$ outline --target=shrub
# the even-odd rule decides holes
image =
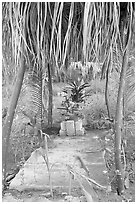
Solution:
[[[84,98],[88,96],[88,94],[86,94],[86,88],[90,86],[88,83],[85,83],[80,80],[81,81],[71,81],[69,84],[68,82],[69,86],[70,87],[66,87],[71,91],[70,99],[71,97],[72,102],[77,103],[79,103],[84,102]],[[67,93],[67,90],[64,90],[65,93]]]

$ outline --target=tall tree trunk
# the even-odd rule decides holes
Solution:
[[[117,182],[117,186],[118,194],[122,194],[124,190],[124,177],[122,168],[121,157],[121,140],[122,136],[123,120],[123,99],[124,89],[125,85],[126,71],[128,64],[129,53],[130,43],[130,38],[126,49],[124,52],[123,58],[122,67],[120,75],[120,80],[118,94],[116,110],[115,123],[115,164],[116,168]]]
[[[107,109],[108,117],[110,120],[110,112],[109,108],[108,95],[108,86],[109,72],[109,64],[106,72],[106,78],[105,91],[105,101]]]
[[[48,127],[52,127],[52,115],[53,101],[52,85],[52,77],[50,65],[48,62],[48,89],[49,93],[48,108]]]
[[[2,156],[3,162],[4,178],[4,183],[5,183],[7,168],[7,164],[8,150],[10,143],[10,137],[11,129],[13,121],[15,111],[19,97],[23,81],[24,77],[25,69],[24,57],[22,55],[21,62],[21,66],[19,68],[17,77],[13,93],[12,94],[11,99],[8,110],[7,115],[7,117],[5,123],[3,127],[2,133],[3,133],[2,137],[3,143],[3,151],[2,149],[3,154]]]

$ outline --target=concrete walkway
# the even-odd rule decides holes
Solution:
[[[74,169],[78,170],[84,174],[83,170],[80,168],[79,161],[75,162],[76,157],[79,156],[83,161],[85,165],[89,170],[90,174],[90,178],[94,179],[97,182],[102,185],[107,186],[108,182],[108,179],[105,173],[106,168],[105,167],[105,163],[101,152],[92,153],[101,147],[97,139],[98,135],[93,132],[87,132],[87,134],[83,136],[75,137],[57,137],[54,141],[54,148],[49,150],[49,158],[50,166],[52,166],[51,171],[52,187],[64,187],[64,189],[69,187],[69,174],[66,165],[74,166],[73,165],[75,161]],[[41,154],[41,150],[37,149],[32,153],[30,158],[26,162],[23,167],[12,181],[10,185],[10,189],[22,190],[31,188],[36,189],[42,189],[49,188],[49,179],[46,165],[44,160]],[[76,180],[72,181],[72,186],[80,186]]]

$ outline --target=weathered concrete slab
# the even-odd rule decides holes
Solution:
[[[48,173],[46,164],[43,157],[42,157],[40,149],[38,149],[34,151],[31,156],[26,162],[23,167],[12,181],[10,185],[10,189],[16,189],[21,190],[31,188],[42,189],[47,187],[48,185],[49,187],[49,175]],[[64,186],[62,185],[68,186],[69,184],[69,174],[68,174],[66,166],[61,163],[58,163],[59,161],[56,163],[50,163],[50,165],[54,165],[52,167],[51,173],[52,185],[55,186]],[[49,156],[50,160],[51,159],[53,158]]]
[[[107,177],[103,173],[105,166],[101,151],[93,154],[87,152],[90,150],[98,146],[98,141],[93,137],[95,136],[92,132],[85,136],[65,137],[61,138],[61,137],[55,139],[56,147],[49,150],[49,158],[50,166],[52,166],[51,171],[51,175],[52,183],[53,187],[65,187],[63,188],[69,187],[69,174],[66,166],[67,164],[73,166],[76,156],[80,156],[83,160],[90,172],[91,178],[92,178],[102,185],[107,185]],[[10,185],[10,189],[24,190],[30,188],[40,189],[44,189],[49,186],[49,178],[46,164],[42,156],[42,152],[41,147],[32,153],[30,158],[26,162],[23,167],[12,181]],[[79,186],[78,181],[73,181],[73,186]],[[75,162],[75,167],[80,168],[79,162]]]

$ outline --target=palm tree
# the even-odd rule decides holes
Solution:
[[[3,8],[5,7],[3,18],[7,22],[10,39],[10,44],[3,45],[7,47],[10,45],[12,49],[11,53],[18,71],[17,79],[16,83],[18,83],[18,91],[15,89],[11,98],[12,98],[8,111],[6,121],[3,130],[3,138],[7,138],[7,144],[5,150],[5,174],[6,172],[6,161],[9,143],[10,133],[15,110],[23,82],[25,71],[26,70],[29,74],[31,81],[35,88],[34,94],[36,97],[32,100],[36,100],[35,105],[37,107],[34,115],[39,118],[39,128],[41,128],[42,106],[42,73],[48,68],[48,64],[53,63],[55,74],[59,73],[60,66],[65,67],[72,56],[74,60],[82,60],[84,63],[90,61],[103,64],[102,69],[102,73],[108,77],[108,73],[110,73],[115,66],[113,65],[114,49],[122,62],[121,68],[119,66],[120,78],[119,92],[117,102],[116,122],[115,129],[115,148],[116,168],[118,183],[118,191],[120,195],[123,191],[123,177],[122,173],[120,152],[121,136],[121,131],[119,128],[122,122],[121,120],[122,112],[121,101],[123,96],[125,76],[128,59],[129,46],[132,33],[131,32],[134,25],[134,6],[131,2],[126,4],[126,13],[129,13],[127,21],[122,21],[121,3],[111,2],[106,3],[102,2],[87,2],[83,3],[77,2],[57,2],[53,3],[45,2],[17,2],[13,3],[3,3]],[[127,30],[126,37],[127,41],[123,44],[124,40],[122,30]],[[3,27],[3,34],[8,31]],[[21,56],[21,65],[19,68],[20,57]],[[50,102],[52,104],[52,96]]]

